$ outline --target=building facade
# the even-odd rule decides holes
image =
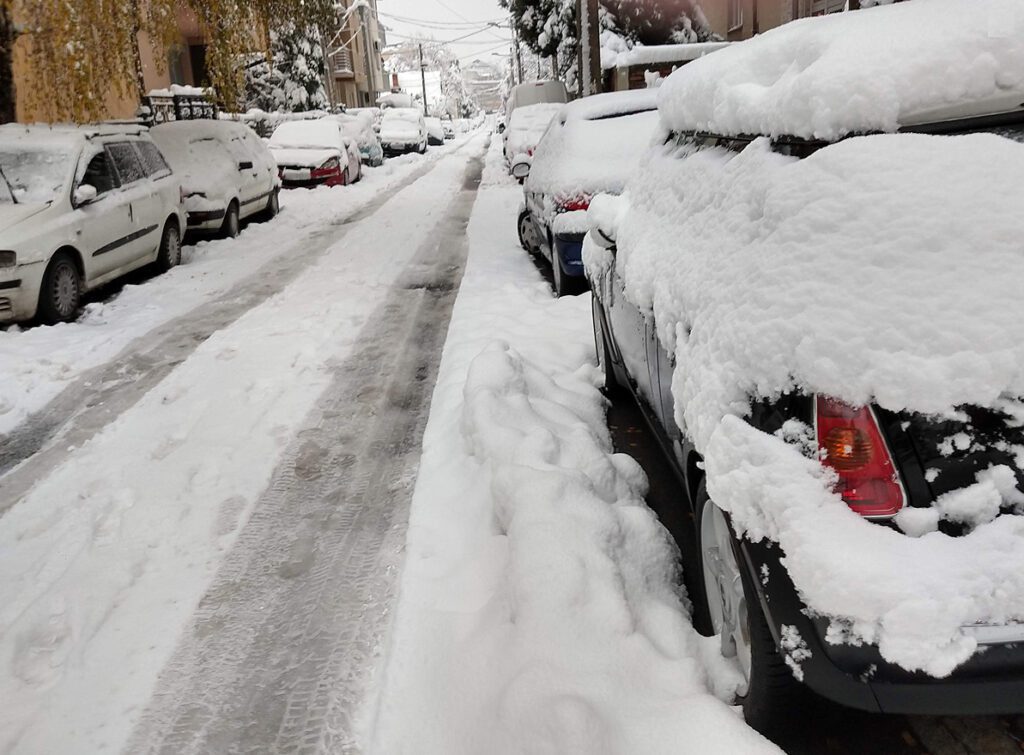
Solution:
[[[332,105],[343,105],[350,108],[373,106],[380,95],[388,90],[381,53],[386,43],[383,26],[379,22],[376,0],[358,3],[354,0],[339,0],[339,27],[332,36],[325,40],[327,48],[327,80],[328,95]]]
[[[713,31],[727,41],[740,41],[799,18],[841,12],[847,9],[854,10],[859,8],[859,0],[706,0],[701,5]]]

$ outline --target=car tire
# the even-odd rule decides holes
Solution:
[[[81,275],[72,256],[66,252],[60,252],[52,257],[42,279],[38,308],[38,319],[44,323],[52,325],[62,322],[68,322],[74,319],[81,303],[82,289]]]
[[[277,216],[280,212],[279,195],[279,190],[272,190],[267,205],[264,211],[264,218],[267,220],[271,220]]]
[[[705,634],[716,634],[714,602],[717,594],[718,608],[722,610],[725,599],[721,596],[730,583],[735,586],[735,579],[717,579],[709,574],[708,558],[718,557],[723,562],[731,561],[738,574],[743,607],[738,613],[740,617],[739,633],[745,636],[746,651],[749,657],[746,690],[736,697],[735,704],[741,705],[747,724],[769,737],[806,703],[807,689],[797,680],[778,649],[763,612],[759,596],[746,567],[742,563],[738,542],[727,516],[711,500],[702,479],[696,497],[695,515],[701,576],[698,586],[691,586],[703,601],[704,616],[694,615],[694,625]],[[709,536],[712,529],[716,534],[717,547]],[[737,658],[742,651],[737,639]],[[711,517],[716,524],[706,528]],[[709,555],[710,548],[716,548],[715,555]],[[717,589],[712,590],[712,583],[717,584]]]
[[[348,186],[350,183],[350,175],[348,167],[346,167],[343,172],[342,177],[341,186]]]
[[[169,221],[166,225],[163,232],[156,262],[157,269],[161,272],[165,272],[181,263],[181,240],[179,228],[175,222]]]
[[[525,251],[532,255],[536,255],[540,252],[537,247],[530,244],[531,237],[535,231],[532,227],[532,220],[529,211],[525,209],[518,214],[517,227],[520,244]]]
[[[239,207],[236,201],[232,200],[229,204],[225,214],[225,217],[221,229],[221,236],[225,238],[236,238],[240,232],[240,216]]]

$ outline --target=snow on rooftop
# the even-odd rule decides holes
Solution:
[[[849,133],[896,130],[901,125],[944,119],[944,108],[969,103],[977,114],[1007,109],[1007,100],[1024,104],[1024,3],[1016,0],[915,0],[909,2],[796,21],[688,64],[671,75],[661,88],[661,110],[664,123],[673,130],[737,134],[787,135],[832,140]]]
[[[733,43],[726,42],[706,42],[704,43],[694,43],[644,46],[639,45],[628,51],[619,53],[614,57],[613,66],[621,68],[637,65],[648,65],[677,63],[684,63],[698,59],[708,54],[723,49]]]

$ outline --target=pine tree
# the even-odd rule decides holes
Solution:
[[[325,61],[318,33],[314,27],[301,28],[292,23],[285,23],[271,33],[271,63],[261,59],[251,60],[246,69],[246,105],[250,108],[254,107],[270,112],[276,111],[295,112],[322,109],[328,107],[328,98],[323,83]]]

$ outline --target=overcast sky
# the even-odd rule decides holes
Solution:
[[[451,48],[465,63],[477,58],[500,64],[501,60],[491,53],[509,54],[511,34],[508,28],[508,14],[498,4],[497,0],[377,0],[380,19],[388,29],[387,36],[389,44],[400,42],[404,36],[423,35],[446,41],[453,40]],[[504,28],[485,28],[488,22],[504,23]],[[394,16],[400,17],[407,20],[397,20]],[[479,34],[471,34],[482,29]]]

